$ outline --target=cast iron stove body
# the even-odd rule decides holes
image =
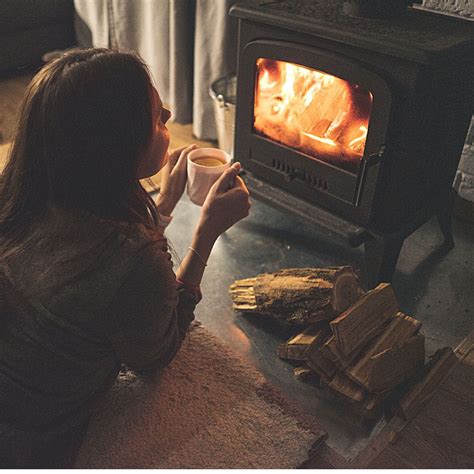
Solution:
[[[323,0],[262,0],[255,2],[242,2],[231,9],[231,15],[239,17],[239,45],[235,145],[235,159],[241,161],[246,172],[246,180],[253,194],[278,207],[288,210],[345,238],[354,246],[365,244],[368,284],[391,280],[404,239],[432,216],[437,215],[447,244],[452,245],[451,225],[452,185],[472,113],[472,84],[474,57],[473,25],[469,22],[411,9],[401,18],[385,20],[348,17],[342,13],[342,0],[327,2]]]

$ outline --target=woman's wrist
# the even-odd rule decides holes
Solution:
[[[156,205],[160,214],[164,215],[165,216],[170,216],[175,208],[176,204],[170,197],[164,194],[160,191],[157,197],[156,201]]]
[[[206,263],[214,244],[217,238],[205,228],[198,226],[193,236],[192,242],[190,247],[196,251]]]
[[[198,287],[200,285],[203,274],[215,240],[212,236],[203,229],[198,226],[193,236],[192,242],[185,257],[177,271],[177,279],[190,285]]]
[[[196,244],[196,240],[205,244],[210,245],[211,250],[212,247],[219,236],[215,232],[210,225],[206,225],[205,223],[199,222],[195,230],[192,243],[193,248]]]

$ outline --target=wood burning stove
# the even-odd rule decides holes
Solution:
[[[383,19],[354,18],[343,14],[343,0],[261,0],[240,3],[232,8],[230,14],[239,18],[239,42],[235,145],[235,158],[241,161],[246,172],[245,178],[253,194],[274,205],[292,212],[344,238],[353,246],[365,244],[368,281],[370,288],[380,281],[391,281],[403,240],[432,216],[437,215],[447,245],[452,245],[451,221],[452,183],[472,114],[472,85],[474,54],[472,23],[410,9],[401,18]]]

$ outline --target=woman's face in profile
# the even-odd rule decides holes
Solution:
[[[168,159],[168,151],[170,138],[166,124],[171,116],[171,112],[164,107],[156,88],[152,86],[152,109],[153,131],[152,139],[148,148],[141,156],[138,168],[138,179],[150,177],[157,173],[166,163]]]

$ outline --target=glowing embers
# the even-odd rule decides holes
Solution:
[[[257,69],[254,111],[254,126],[256,131],[273,140],[296,149],[316,158],[332,163],[355,173],[364,152],[372,104],[372,94],[358,85],[316,70],[281,61],[259,58],[256,63]]]

